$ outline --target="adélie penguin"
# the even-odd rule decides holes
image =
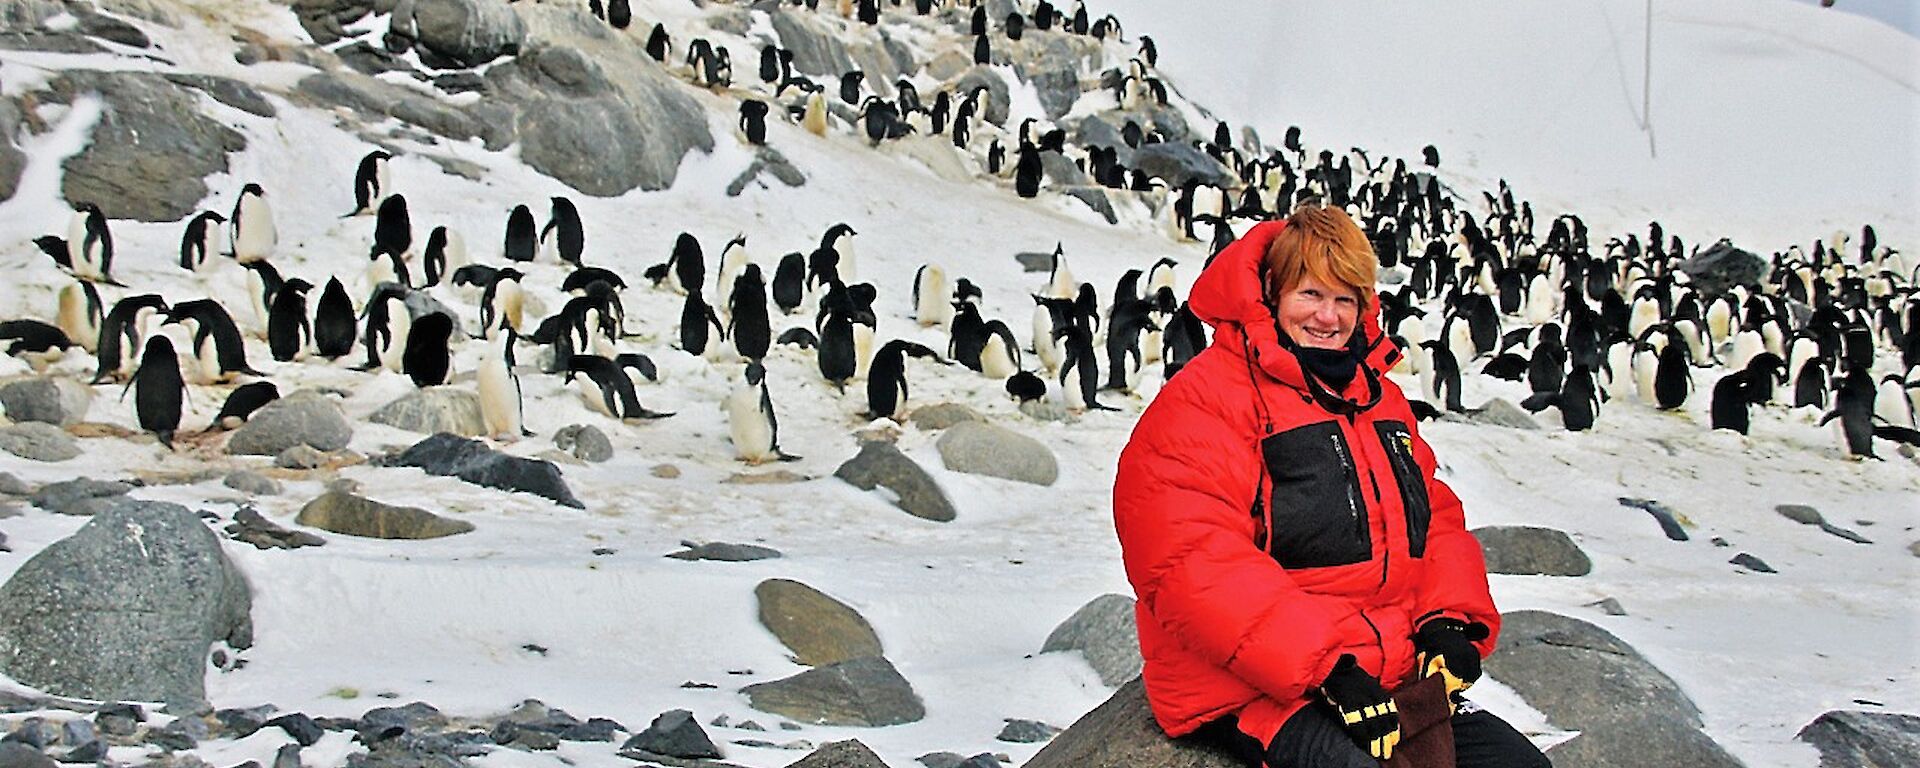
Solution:
[[[487,341],[476,372],[478,394],[486,433],[496,439],[511,441],[534,434],[525,429],[521,384],[514,370],[514,344],[517,336],[510,328]]]
[[[179,368],[178,359],[170,338],[157,334],[148,339],[138,366],[122,394],[123,400],[128,390],[133,390],[137,422],[143,430],[154,433],[162,445],[173,450],[172,439],[181,421],[186,385]]]
[[[535,217],[526,205],[522,204],[516,206],[510,213],[506,228],[503,245],[503,257],[510,261],[529,262],[534,260],[538,247]]]
[[[8,342],[5,350],[8,355],[25,360],[36,372],[42,371],[52,362],[64,356],[65,350],[73,346],[73,342],[56,326],[32,319],[0,321],[0,341]]]
[[[351,300],[337,277],[330,277],[315,308],[313,322],[313,340],[316,352],[321,356],[331,360],[344,356],[351,352],[356,333],[356,319]]]
[[[267,324],[269,349],[275,361],[290,362],[305,355],[313,340],[312,324],[307,312],[306,293],[313,286],[305,280],[297,277],[286,280],[274,294],[268,313]]]
[[[766,372],[760,361],[750,361],[744,368],[740,382],[730,391],[722,405],[728,416],[729,435],[738,457],[742,460],[755,465],[771,461],[792,461],[801,458],[787,454],[779,448],[777,419],[765,380]]]
[[[98,206],[90,202],[82,202],[74,205],[74,212],[69,221],[66,240],[69,267],[78,279],[120,285],[111,278],[110,270],[115,250],[107,218]]]
[[[235,388],[228,396],[224,404],[209,426],[209,430],[228,430],[237,428],[259,409],[279,398],[277,387],[272,382],[262,380],[248,383]]]
[[[397,373],[404,373],[403,357],[412,321],[411,314],[405,303],[407,289],[399,284],[390,283],[379,286],[369,298],[363,315],[364,327],[362,345],[367,354],[366,362],[357,369],[362,370],[381,368]]]
[[[190,220],[183,234],[180,249],[180,267],[190,271],[198,271],[205,268],[209,262],[209,256],[215,252],[215,240],[219,230],[216,225],[225,222],[225,218],[215,212],[203,211]]]
[[[403,353],[403,364],[406,373],[418,388],[448,384],[453,374],[451,343],[454,331],[454,318],[442,312],[430,312],[413,321],[407,336]]]
[[[59,291],[56,304],[55,325],[75,344],[90,353],[95,352],[104,318],[104,310],[101,298],[91,282],[76,281],[63,286]]]
[[[1120,410],[1097,402],[1097,395],[1100,385],[1098,363],[1093,343],[1091,329],[1082,324],[1071,324],[1057,332],[1061,335],[1065,355],[1059,375],[1059,382],[1065,395],[1068,409],[1072,412],[1083,412],[1088,409],[1103,410]]]
[[[198,299],[174,304],[166,312],[166,323],[192,323],[188,328],[191,341],[190,353],[196,362],[196,380],[202,383],[215,383],[229,380],[236,374],[262,375],[259,371],[252,369],[247,362],[243,339],[236,324],[221,305],[212,299]]]
[[[674,414],[651,411],[640,405],[632,380],[626,375],[623,366],[613,360],[595,355],[574,355],[568,359],[565,380],[578,386],[583,401],[591,410],[616,419],[655,419],[668,417]]]
[[[373,213],[375,209],[391,191],[389,182],[390,178],[388,163],[392,156],[388,152],[381,150],[373,150],[363,157],[357,166],[354,185],[355,195],[355,208],[347,216],[360,216]]]
[[[97,384],[111,380],[118,380],[130,373],[144,337],[148,319],[154,314],[165,311],[167,305],[158,294],[142,294],[124,298],[115,304],[102,321],[95,352],[98,362],[96,373],[91,383]]]
[[[263,188],[258,183],[249,183],[243,187],[227,223],[230,231],[232,255],[239,263],[246,264],[260,261],[270,257],[278,241],[271,207],[266,198]]]
[[[758,360],[765,357],[771,345],[772,340],[765,285],[758,265],[747,264],[739,276],[734,279],[728,303],[728,326],[725,332],[739,355],[750,360]]]
[[[903,340],[893,340],[881,346],[874,357],[867,380],[868,418],[889,418],[901,422],[906,415],[909,390],[906,378],[906,362],[907,357],[930,358],[942,362],[935,351],[923,345]]]
[[[580,266],[584,247],[584,228],[579,212],[571,200],[562,196],[551,197],[551,207],[550,218],[540,234],[542,250],[553,254],[558,261],[576,266]]]

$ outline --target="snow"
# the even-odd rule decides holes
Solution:
[[[1067,725],[1111,694],[1078,657],[1037,652],[1050,629],[1100,593],[1128,593],[1108,508],[1114,459],[1155,387],[1066,425],[1020,417],[997,382],[921,360],[908,363],[914,404],[961,401],[1053,448],[1061,478],[1049,489],[944,471],[930,434],[904,427],[898,446],[936,476],[960,511],[953,523],[924,522],[831,477],[865,426],[862,381],[840,395],[822,382],[810,354],[779,346],[766,363],[789,469],[811,479],[790,485],[727,484],[730,475],[767,471],[734,461],[720,405],[738,364],[713,364],[672,349],[681,299],[637,278],[685,230],[699,237],[711,267],[726,240],[743,232],[764,271],[841,221],[857,229],[861,276],[879,286],[880,335],[945,347],[943,334],[910,321],[912,273],[929,260],[983,287],[987,315],[1022,330],[1045,275],[1022,273],[1012,255],[1062,246],[1075,274],[1107,294],[1122,272],[1173,255],[1183,293],[1206,256],[1201,245],[1172,242],[1142,208],[1124,205],[1117,228],[1059,195],[1020,201],[1005,182],[943,182],[898,144],[875,150],[841,126],[826,140],[776,121],[768,138],[810,181],[794,190],[770,180],[731,199],[722,190],[753,158],[733,135],[733,98],[690,89],[707,109],[717,148],[688,156],[671,191],[588,198],[472,142],[399,140],[391,177],[410,203],[418,243],[440,223],[461,232],[475,261],[498,263],[505,212],[525,202],[544,220],[547,196],[570,195],[586,222],[587,261],[628,276],[629,350],[652,355],[663,376],[638,394],[667,420],[625,425],[594,415],[558,378],[521,370],[530,438],[497,446],[518,456],[541,456],[560,427],[585,422],[608,432],[617,451],[607,464],[561,466],[584,511],[407,470],[354,464],[336,472],[376,500],[426,507],[476,524],[476,532],[433,541],[392,543],[324,533],[327,546],[286,552],[227,547],[254,587],[255,647],[238,653],[244,668],[208,673],[211,703],[344,717],[420,699],[462,717],[498,714],[527,698],[639,729],[668,708],[768,725],[767,733],[708,727],[733,764],[782,767],[805,753],[728,742],[860,739],[896,766],[932,750],[1005,752],[1021,763],[1040,748],[993,741],[1005,717]],[[1726,236],[1765,252],[1871,222],[1893,248],[1915,250],[1916,42],[1910,30],[1801,3],[1708,1],[1655,7],[1654,158],[1637,123],[1640,3],[1391,5],[1216,3],[1234,35],[1180,3],[1098,3],[1157,41],[1173,86],[1219,116],[1251,121],[1270,143],[1297,122],[1312,145],[1416,158],[1426,142],[1440,146],[1443,178],[1469,193],[1507,178],[1543,221],[1567,209],[1586,215],[1598,241],[1660,221],[1691,244]],[[1492,577],[1501,608],[1558,611],[1599,625],[1635,646],[1694,698],[1714,739],[1752,766],[1815,766],[1818,756],[1792,735],[1821,712],[1844,707],[1920,713],[1920,559],[1907,552],[1920,522],[1920,467],[1882,443],[1884,461],[1848,461],[1813,413],[1766,409],[1748,438],[1706,431],[1713,372],[1680,413],[1615,400],[1591,432],[1526,431],[1444,422],[1422,425],[1474,527],[1523,523],[1567,530],[1596,563],[1587,578]],[[338,116],[276,100],[278,119],[207,107],[249,140],[200,206],[225,213],[242,183],[262,183],[275,207],[281,272],[323,284],[333,274],[358,291],[373,219],[347,218],[354,165],[373,146],[340,127]],[[783,718],[750,710],[738,688],[801,671],[755,617],[753,586],[766,578],[799,579],[860,610],[927,706],[924,721],[881,729],[776,726]],[[32,159],[19,195],[0,205],[0,316],[46,316],[66,279],[29,241],[66,225],[56,174],[101,111],[85,99],[21,142]],[[271,458],[169,454],[150,441],[87,438],[84,458],[49,466],[0,454],[0,468],[34,484],[82,476],[155,478],[135,494],[229,515],[243,497],[214,480],[179,481],[203,462],[266,470]],[[286,38],[302,35],[280,4],[236,1],[194,15],[179,32],[136,21],[168,46],[182,69],[288,83],[301,67],[232,65],[234,18]],[[113,222],[119,278],[177,301],[212,294],[235,306],[244,280],[229,262],[200,277],[175,267],[180,223]],[[351,450],[374,455],[422,438],[364,418],[412,387],[402,376],[358,374],[320,360],[276,365],[254,339],[249,358],[282,387],[338,387],[357,426]],[[0,578],[84,522],[30,508],[0,525],[14,551],[0,554]],[[750,542],[781,549],[781,560],[692,564],[662,557],[684,540]],[[496,751],[476,765],[632,765],[605,745],[568,744],[550,755]],[[1550,745],[1569,736],[1492,680],[1475,697]],[[154,62],[107,54],[71,59],[0,51],[12,94],[20,66],[155,69]],[[666,1],[635,3],[634,41],[663,18],[679,40],[705,32],[699,10]],[[266,517],[286,526],[331,476],[324,472],[284,480],[284,494],[253,500]],[[269,759],[285,740],[274,730],[200,750],[215,765]],[[1806,503],[1875,542],[1854,545],[1774,514],[1776,503]],[[1687,520],[1691,541],[1673,542],[1618,497],[1657,498]],[[560,306],[561,265],[535,263],[527,280],[535,318]],[[88,420],[135,427],[117,386],[99,385]],[[225,390],[194,386],[184,431],[199,430],[220,406]],[[302,754],[306,765],[340,766],[356,746],[335,733]],[[1523,386],[1469,376],[1464,400],[1521,399]],[[489,169],[481,183],[445,174],[425,154],[455,157]],[[434,293],[473,326],[475,294],[442,286]],[[744,81],[757,63],[743,39],[721,34]],[[1727,563],[1739,551],[1758,555],[1781,573],[1755,574]],[[456,358],[456,387],[472,387],[478,344]],[[1014,120],[1039,112],[1037,96],[1016,84]],[[67,376],[92,372],[78,354],[56,365]],[[1616,597],[1628,615],[1608,616],[1587,604]],[[1110,43],[1108,63],[1121,63],[1132,45]],[[811,317],[776,318],[776,333]]]

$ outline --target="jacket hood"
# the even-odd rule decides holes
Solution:
[[[1272,241],[1286,226],[1285,220],[1259,223],[1216,255],[1197,279],[1189,296],[1189,306],[1196,316],[1215,330],[1214,345],[1223,345],[1236,354],[1249,357],[1269,376],[1295,389],[1308,390],[1298,359],[1280,343],[1273,308],[1265,302],[1262,287],[1262,260]],[[1401,356],[1397,347],[1385,339],[1379,319],[1380,301],[1376,298],[1368,302],[1357,321],[1355,331],[1364,350],[1360,366],[1370,370],[1376,382]],[[1367,376],[1357,376],[1341,394],[1360,403],[1368,396]]]

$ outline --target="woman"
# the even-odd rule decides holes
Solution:
[[[1378,263],[1365,236],[1343,210],[1307,203],[1282,222],[1262,223],[1220,253],[1200,276],[1190,296],[1190,309],[1215,329],[1212,344],[1169,382],[1142,416],[1119,462],[1114,493],[1115,520],[1128,575],[1139,598],[1136,611],[1149,702],[1161,728],[1172,737],[1203,730],[1275,768],[1379,765],[1399,741],[1398,713],[1387,692],[1425,676],[1440,675],[1459,704],[1451,721],[1461,768],[1549,765],[1543,755],[1506,723],[1457,697],[1480,676],[1480,659],[1492,650],[1501,619],[1489,595],[1482,551],[1465,529],[1460,500],[1434,476],[1435,456],[1419,437],[1407,399],[1385,375],[1401,353],[1381,332],[1373,287]]]

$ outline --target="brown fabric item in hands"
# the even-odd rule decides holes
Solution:
[[[1453,713],[1442,678],[1436,675],[1418,679],[1394,691],[1392,696],[1399,709],[1401,740],[1389,760],[1384,762],[1385,768],[1455,768],[1455,748],[1451,718]]]

